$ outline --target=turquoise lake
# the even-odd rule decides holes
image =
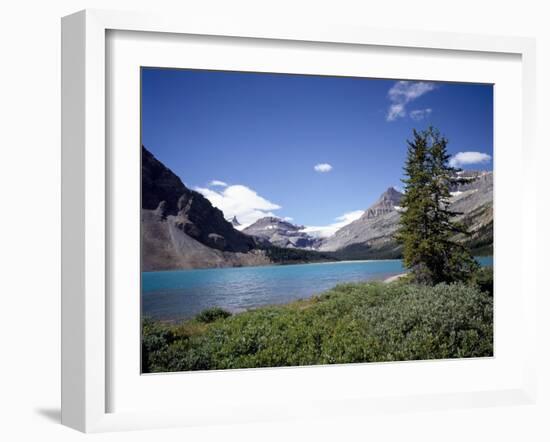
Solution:
[[[232,312],[244,311],[251,308],[273,304],[284,304],[298,299],[311,297],[344,282],[354,282],[383,279],[404,271],[401,260],[378,260],[374,261],[347,261],[343,262],[268,266],[148,272],[142,272],[142,314],[156,319],[173,320],[190,318],[206,308],[217,306]],[[493,257],[479,257],[478,260],[482,266],[493,265]]]

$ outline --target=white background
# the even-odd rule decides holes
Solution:
[[[79,440],[89,437],[99,440],[226,440],[335,440],[500,440],[549,440],[550,393],[549,324],[546,318],[550,303],[545,297],[540,300],[539,342],[540,356],[540,398],[537,406],[510,407],[370,416],[363,418],[260,424],[241,426],[138,432],[85,436],[59,425],[60,279],[59,275],[60,133],[60,16],[86,7],[160,11],[167,7],[172,13],[226,16],[269,17],[274,21],[310,21],[361,24],[376,27],[536,36],[538,40],[538,59],[539,201],[548,200],[546,165],[549,159],[548,144],[543,132],[550,121],[550,114],[546,102],[550,97],[547,80],[550,76],[550,14],[543,9],[544,1],[498,2],[465,0],[458,2],[394,0],[390,2],[359,2],[236,1],[171,2],[165,1],[118,1],[80,0],[43,2],[24,0],[3,5],[0,14],[1,69],[0,74],[0,109],[1,133],[0,190],[1,194],[0,239],[2,314],[0,318],[0,437],[5,440]],[[542,281],[544,250],[549,250],[548,235],[541,226],[550,224],[546,208],[539,218],[539,256],[537,261]]]

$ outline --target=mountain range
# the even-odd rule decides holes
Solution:
[[[141,212],[142,238],[142,271],[169,269],[261,265],[277,263],[322,261],[344,259],[379,259],[400,257],[401,249],[393,237],[399,225],[402,193],[391,186],[384,191],[376,202],[366,209],[360,218],[346,225],[327,238],[316,237],[304,231],[304,227],[276,217],[264,217],[243,229],[236,217],[226,220],[222,211],[216,208],[202,194],[186,187],[178,176],[156,159],[146,148],[142,146],[142,208]],[[455,238],[468,244],[474,253],[491,253],[493,240],[493,172],[461,171],[461,183],[452,187],[451,210],[462,213],[457,218],[468,227],[470,235]]]
[[[398,229],[401,209],[399,205],[403,194],[393,188],[388,188],[372,206],[366,210],[360,218],[341,228],[332,236],[323,241],[318,250],[329,252],[335,252],[337,256],[347,259],[352,259],[356,258],[367,259],[397,258],[401,256],[401,248],[392,237]],[[460,213],[457,217],[468,229],[470,233],[468,237],[458,235],[455,239],[466,242],[474,253],[488,254],[492,252],[493,234],[493,172],[485,172],[469,171],[461,173],[463,180],[462,184],[457,184],[452,188],[450,210]]]

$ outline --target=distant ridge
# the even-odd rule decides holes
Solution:
[[[272,244],[279,247],[288,248],[315,249],[320,244],[320,240],[311,236],[303,231],[304,226],[300,226],[276,217],[265,217],[258,220],[254,223],[243,230],[242,232],[260,239],[264,241],[267,240]]]

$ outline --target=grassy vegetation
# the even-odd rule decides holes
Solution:
[[[433,287],[412,284],[405,279],[390,284],[378,283],[342,284],[318,296],[281,306],[265,307],[233,315],[220,309],[209,309],[191,320],[173,326],[150,320],[143,320],[142,366],[143,372],[154,372],[327,364],[491,356],[493,352],[493,320],[492,271],[484,270],[469,284],[440,284]]]

